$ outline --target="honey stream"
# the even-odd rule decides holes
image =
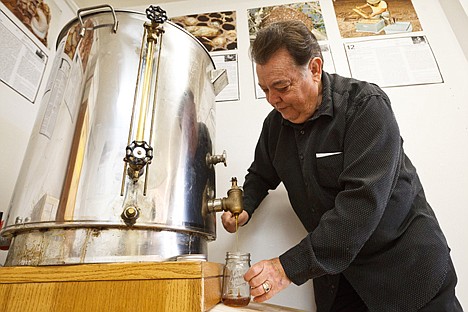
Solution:
[[[250,301],[250,296],[245,297],[245,296],[241,294],[241,289],[237,288],[238,292],[236,297],[229,297],[231,296],[224,297],[223,295],[222,301],[225,305],[233,307],[242,307],[248,305]],[[239,252],[239,219],[238,221],[239,215],[237,214],[235,215],[236,229],[236,245],[235,247],[237,252]]]
[[[239,252],[239,240],[238,236],[239,238],[238,229],[238,221],[239,215],[237,214],[235,215],[236,229],[236,251]]]

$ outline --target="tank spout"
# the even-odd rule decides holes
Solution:
[[[243,191],[237,184],[237,178],[233,177],[231,180],[232,185],[231,186],[227,193],[228,196],[223,198],[209,200],[207,204],[209,212],[214,212],[227,211],[231,212],[235,216],[240,214],[243,210]]]

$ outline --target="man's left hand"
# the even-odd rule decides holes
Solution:
[[[287,277],[281,264],[279,258],[273,258],[275,259],[261,261],[253,265],[244,276],[244,279],[248,282],[251,287],[251,293],[255,302],[262,302],[268,300],[291,284],[291,280]]]

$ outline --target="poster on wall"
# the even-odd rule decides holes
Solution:
[[[258,31],[272,23],[287,20],[301,20],[311,31],[314,34],[318,41],[327,40],[327,35],[323,18],[322,12],[319,1],[312,1],[310,2],[296,3],[265,7],[254,8],[248,10],[248,20],[250,41],[254,40]]]
[[[0,11],[0,80],[31,102],[35,102],[39,87],[43,77],[48,58],[45,52],[39,47],[11,20],[5,14],[1,9]]]
[[[303,22],[315,36],[319,42],[324,60],[324,71],[335,73],[335,67],[331,51],[327,41],[327,34],[322,12],[319,1],[306,2],[287,4],[249,9],[248,11],[249,37],[252,42],[255,38],[257,33],[260,29],[269,25],[272,23],[287,20],[299,20]],[[258,81],[255,69],[255,64],[252,64],[253,68],[255,88],[255,95],[257,99],[265,98],[265,94],[258,85]]]
[[[200,41],[210,54],[218,69],[222,68],[227,70],[229,84],[216,98],[216,102],[225,101],[234,101],[239,100],[238,66],[237,57],[237,38],[236,15],[236,11],[224,11],[222,12],[216,12],[197,14],[193,14],[184,16],[174,17],[169,20],[182,27],[189,32]]]
[[[342,38],[349,38],[370,36],[387,35],[398,33],[408,33],[421,31],[422,28],[415,10],[412,4],[411,0],[394,0],[390,1],[378,0],[334,0],[333,3],[339,30]]]
[[[48,48],[48,35],[51,18],[51,11],[49,6],[44,0],[0,0],[5,5],[7,9],[11,11],[31,32],[36,37]]]
[[[228,77],[229,84],[217,95],[216,100],[220,102],[225,101],[239,100],[240,98],[239,94],[238,75],[238,57],[237,53],[231,53],[227,54],[224,52],[217,54],[214,51],[211,55],[217,69],[225,69],[227,73]]]
[[[423,84],[442,83],[443,79],[431,48],[425,36],[407,36],[399,38],[378,39],[366,41],[361,41],[346,43],[344,45],[352,77],[357,79],[369,81],[377,84],[382,87],[391,87]]]

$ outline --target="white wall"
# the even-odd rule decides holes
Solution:
[[[468,0],[459,0],[461,4],[464,9],[465,12],[468,16]]]
[[[466,33],[468,26],[468,0],[439,0],[441,6],[446,17],[450,17],[448,20],[453,31],[467,60],[468,60],[468,37]]]
[[[468,154],[468,90],[464,75],[468,72],[468,64],[458,34],[449,21],[454,18],[444,15],[451,11],[451,5],[466,5],[466,0],[451,0],[443,5],[437,0],[412,0],[437,60],[444,79],[444,84],[390,88],[385,89],[391,99],[399,122],[407,153],[417,167],[428,198],[436,213],[452,249],[452,255],[459,277],[458,296],[464,306],[468,308],[468,252],[465,241],[468,237],[468,231],[464,221],[468,219],[468,168],[466,161]],[[217,197],[223,197],[230,185],[230,177],[237,176],[241,185],[250,162],[263,119],[270,109],[265,100],[256,100],[254,96],[252,70],[247,51],[249,43],[247,25],[247,9],[262,6],[285,3],[278,0],[249,1],[245,0],[229,1],[206,0],[202,1],[181,1],[161,5],[168,13],[169,17],[189,14],[231,10],[237,10],[238,49],[241,101],[217,103],[217,116],[216,151],[228,151],[228,167],[217,166]],[[269,195],[250,223],[239,231],[240,249],[251,253],[253,262],[276,257],[301,240],[306,233],[289,205],[284,188],[280,188]],[[2,149],[0,156],[0,168],[2,175],[0,182],[0,207],[4,211],[8,204],[38,105],[24,101],[6,86],[0,83],[0,145]],[[342,44],[334,18],[332,0],[321,0],[327,26],[327,30],[338,73],[349,75]],[[302,287],[291,286],[269,302],[310,311],[315,311],[311,281]],[[209,261],[223,263],[226,251],[235,250],[235,236],[224,231],[218,218],[218,239],[209,244]],[[67,16],[61,20],[70,19],[70,12],[64,12]],[[456,19],[463,23],[463,16],[457,15]],[[139,12],[147,7],[138,7]]]

